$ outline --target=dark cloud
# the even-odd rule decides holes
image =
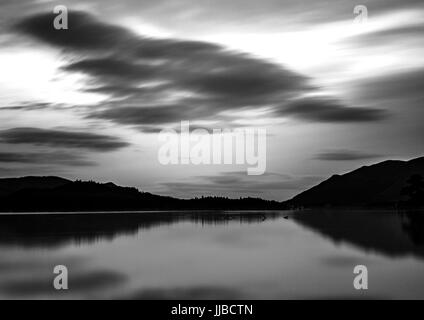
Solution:
[[[72,63],[64,67],[63,70],[83,72],[92,77],[100,90],[108,89],[110,94],[120,94],[137,93],[135,89],[140,87],[140,95],[147,90],[140,86],[154,82],[166,83],[169,85],[154,87],[151,92],[157,91],[161,97],[169,91],[174,92],[184,92],[189,95],[203,98],[202,103],[207,104],[212,115],[218,109],[229,109],[249,105],[261,105],[277,101],[288,93],[292,93],[309,88],[306,78],[293,72],[284,69],[280,66],[239,53],[226,51],[223,47],[202,42],[167,40],[158,40],[139,37],[130,51],[128,47],[126,53],[117,58],[114,51],[111,56],[100,58],[91,58]],[[139,100],[144,100],[145,96],[138,96]]]
[[[83,156],[71,153],[63,152],[0,152],[0,163],[7,163],[14,164],[12,163],[29,164],[47,164],[52,165],[79,166],[93,166],[97,164],[92,161],[86,160]]]
[[[231,51],[221,46],[205,42],[170,39],[155,39],[139,36],[124,28],[102,22],[85,12],[71,11],[69,15],[69,30],[53,30],[51,14],[39,14],[27,17],[15,25],[15,30],[23,34],[31,36],[50,44],[79,53],[78,58],[62,67],[65,71],[83,73],[91,77],[85,91],[106,93],[111,96],[122,97],[118,102],[111,100],[101,105],[102,110],[87,111],[90,118],[106,119],[120,124],[137,125],[157,125],[186,120],[202,120],[219,117],[220,112],[229,110],[233,111],[251,109],[279,105],[313,89],[309,83],[309,78],[286,69],[280,65],[239,52]],[[321,99],[297,100],[286,107],[276,109],[268,116],[277,117],[285,117],[290,116],[309,121],[328,122],[352,122],[375,121],[383,119],[386,114],[381,110],[359,107],[347,107],[333,101]]]
[[[53,22],[56,15],[50,10],[49,12],[28,16],[14,25],[14,29],[24,34],[32,36],[49,44],[64,48],[82,50],[102,50],[117,46],[131,40],[131,33],[127,30],[120,27],[102,23],[89,14],[81,11],[73,11],[69,16],[68,22],[70,27],[68,30],[56,30],[53,26]]]
[[[350,150],[334,150],[330,151],[326,151],[318,154],[313,158],[318,160],[335,161],[345,161],[358,160],[373,159],[382,157],[382,155],[370,153],[366,153],[358,151]]]
[[[112,95],[137,94],[136,88],[140,88],[140,94],[144,93],[143,85],[156,82],[169,84],[153,89],[161,98],[170,92],[183,92],[187,95],[201,97],[212,115],[218,109],[228,109],[249,105],[253,106],[274,103],[286,95],[309,89],[308,78],[287,70],[280,66],[242,53],[227,50],[223,47],[206,42],[168,39],[155,39],[137,36],[125,29],[100,22],[86,13],[78,12],[69,12],[70,30],[54,30],[51,24],[51,14],[40,14],[28,17],[16,25],[16,30],[24,34],[35,37],[49,44],[79,52],[83,49],[99,52],[93,58],[88,51],[87,56],[62,67],[66,71],[81,72],[90,76],[94,85],[87,90],[107,92]],[[93,40],[95,32],[102,33],[100,39]],[[138,96],[138,101],[145,101],[145,96]]]
[[[187,59],[187,54],[194,58],[200,59],[206,56],[215,54],[223,50],[223,48],[216,44],[199,41],[167,39],[158,39],[139,37],[135,50],[135,55],[140,58],[147,59],[158,59],[162,60]],[[223,55],[220,59],[227,59],[231,57],[231,54]],[[205,65],[208,63],[206,60]]]
[[[160,69],[148,64],[138,64],[120,59],[115,57],[104,57],[106,58],[94,59],[87,59],[66,65],[62,68],[67,71],[77,71],[86,73],[99,78],[112,78],[118,81],[128,81],[130,84],[132,81],[153,80],[158,70]]]
[[[287,106],[279,108],[277,112],[283,115],[293,116],[303,120],[322,122],[362,122],[379,121],[389,116],[385,110],[365,107],[347,107],[334,99],[318,97],[319,98],[308,98],[298,99],[290,103]]]
[[[14,111],[27,110],[25,111],[34,110],[41,110],[51,108],[55,106],[54,104],[42,102],[37,103],[33,102],[24,102],[24,103],[13,105],[8,105],[0,107],[0,111]]]
[[[300,76],[277,65],[239,55],[240,56],[228,57],[224,60],[219,57],[214,61],[211,61],[210,69],[201,70],[197,73],[190,72],[185,79],[179,79],[184,88],[203,94],[207,97],[220,101],[223,100],[227,102],[226,108],[228,108],[235,104],[240,106],[259,105],[274,103],[283,98],[288,93],[292,94],[309,88],[307,84],[306,78]]]
[[[91,93],[96,93],[115,96],[116,97],[122,97],[138,95],[144,90],[140,88],[131,86],[115,84],[107,85],[102,85],[96,86],[92,86],[82,89],[86,92]]]
[[[11,129],[0,131],[0,142],[14,144],[32,144],[36,145],[69,148],[81,148],[96,151],[113,151],[130,145],[116,137],[91,133],[71,131],[66,131],[49,129],[31,128],[14,128]]]
[[[154,125],[172,122],[177,122],[183,119],[190,120],[189,114],[190,112],[186,106],[174,105],[166,105],[164,106],[156,106],[134,107],[128,107],[112,108],[101,111],[91,113],[88,117],[93,118],[112,120],[117,123],[124,124]]]
[[[400,72],[385,75],[361,80],[361,82],[352,84],[352,89],[355,95],[361,98],[365,98],[369,99],[382,101],[383,100],[388,100],[392,101],[401,99],[409,101],[408,105],[412,101],[421,102],[424,98],[424,69],[420,68],[421,69],[404,70]]]

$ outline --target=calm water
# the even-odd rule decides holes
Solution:
[[[307,212],[278,212],[272,213],[252,212],[241,214],[234,212],[222,214],[212,213],[132,213],[98,214],[0,215],[0,298],[52,298],[56,299],[69,298],[201,299],[297,299],[334,298],[372,299],[379,298],[424,298],[424,216],[416,214],[401,214],[390,212],[328,212],[311,211]],[[369,274],[369,290],[360,292],[353,289],[353,267],[360,264],[367,265]],[[52,288],[54,265],[66,265],[69,270],[69,290],[60,292]]]

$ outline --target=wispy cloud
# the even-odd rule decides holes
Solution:
[[[123,148],[129,145],[129,144],[116,137],[105,135],[83,132],[35,128],[27,127],[29,128],[16,128],[0,131],[0,142],[12,144],[30,144],[42,146],[46,146],[68,148],[81,148],[96,151],[112,151]]]
[[[320,160],[331,161],[348,161],[359,160],[374,159],[383,157],[382,155],[371,153],[367,153],[354,150],[346,150],[340,149],[338,150],[330,150],[322,152],[316,155],[315,155],[314,159]]]
[[[285,107],[278,109],[278,112],[282,114],[292,115],[300,119],[319,122],[331,122],[335,123],[352,122],[362,122],[379,121],[385,119],[388,115],[387,111],[380,109],[365,107],[347,107],[333,98],[325,98],[320,97],[316,98],[304,98],[298,99],[290,103]]]
[[[0,152],[0,163],[7,164],[29,164],[36,165],[43,164],[50,165],[79,166],[92,166],[96,165],[96,162],[87,160],[84,156],[69,152]]]

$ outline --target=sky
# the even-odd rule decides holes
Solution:
[[[371,0],[359,2],[343,0],[213,0],[140,0],[74,0],[70,1],[26,0],[0,0],[0,177],[14,177],[28,175],[56,175],[72,179],[93,180],[137,187],[144,191],[187,198],[205,195],[237,197],[256,196],[268,199],[285,200],[335,174],[341,174],[362,166],[389,159],[406,160],[423,155],[424,41],[424,2],[417,0]],[[178,129],[182,121],[189,121],[192,128],[219,129],[266,128],[266,172],[261,175],[246,175],[246,165],[186,164],[164,165],[158,162],[159,132],[164,129]],[[58,14],[52,11],[59,4],[68,8],[68,30],[56,30],[52,23]],[[360,21],[354,11],[356,5],[366,6],[368,18]]]

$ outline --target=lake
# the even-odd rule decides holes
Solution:
[[[308,211],[260,212],[165,212],[67,214],[34,214],[0,215],[0,299],[341,299],[424,299],[424,215],[417,213],[402,213],[383,211]],[[65,265],[69,273],[69,290],[56,291],[53,287],[53,270],[56,265]],[[365,265],[368,269],[368,290],[355,290],[353,286],[355,265]]]

